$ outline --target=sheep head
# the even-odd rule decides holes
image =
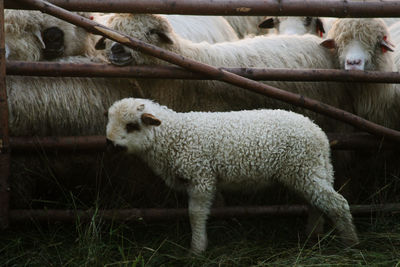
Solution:
[[[88,41],[90,37],[88,32],[82,28],[52,16],[46,15],[42,21],[41,29],[41,33],[43,38],[44,47],[43,51],[43,55],[45,59],[53,59],[58,57],[67,56],[71,56],[84,55],[86,51],[86,46]],[[90,13],[82,12],[76,13],[82,16],[88,18],[90,17]]]
[[[173,50],[174,40],[174,34],[172,31],[172,27],[166,19],[158,15],[138,14],[115,14],[114,16],[110,16],[106,24],[110,28],[144,42],[158,46],[169,50]],[[106,52],[111,63],[115,65],[122,66],[132,64],[159,64],[161,61],[153,57],[142,54],[116,42],[103,38],[98,41],[96,45],[96,49],[106,49]]]
[[[340,64],[340,68],[348,70],[371,70],[392,71],[393,65],[393,60],[387,51],[393,51],[393,46],[390,44],[388,31],[384,22],[380,19],[338,19],[333,25],[328,34],[328,39],[324,40],[321,45],[329,49],[334,49]]]
[[[267,18],[259,24],[259,28],[276,28],[277,33],[290,35],[297,34],[302,35],[308,33],[315,34],[321,37],[323,33],[325,33],[323,22],[320,18],[306,17],[275,17],[273,18]]]
[[[116,102],[110,107],[107,114],[108,116],[108,123],[106,129],[107,140],[117,146],[126,148],[129,153],[139,153],[148,149],[151,145],[154,137],[153,128],[160,125],[161,121],[152,114],[148,107],[152,103],[148,100],[142,99],[127,98]]]
[[[63,56],[68,56],[83,55],[86,49],[86,44],[89,34],[83,29],[64,21],[37,11],[5,10],[5,25],[6,47],[8,54],[8,59],[15,60],[40,61],[44,59],[48,60]]]

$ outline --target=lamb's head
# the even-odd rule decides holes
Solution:
[[[331,29],[328,34],[328,39],[324,40],[321,45],[327,48],[335,50],[340,64],[340,68],[348,70],[371,70],[392,71],[393,65],[392,56],[386,51],[393,51],[393,47],[389,40],[389,34],[385,23],[380,19],[355,19],[339,19],[333,24]]]
[[[306,17],[276,17],[272,18],[267,18],[259,24],[259,28],[275,28],[276,32],[280,34],[285,34],[290,35],[297,34],[302,35],[307,33],[314,34],[321,37],[323,33],[325,33],[323,22],[320,18]]]
[[[85,30],[81,28],[49,15],[36,11],[6,10],[4,27],[5,31],[7,58],[11,60],[19,60],[36,61],[52,59],[63,56],[72,56],[84,54],[87,39],[89,35]]]
[[[142,14],[114,14],[116,15],[110,16],[106,24],[108,27],[119,32],[130,36],[141,41],[172,51],[175,43],[175,35],[172,30],[172,27],[166,19],[158,15]],[[96,45],[96,49],[106,49],[106,53],[111,63],[117,65],[122,66],[132,64],[158,64],[163,61],[158,59],[141,53],[131,49],[119,43],[103,38],[98,41]]]
[[[107,140],[117,146],[126,148],[129,153],[139,153],[149,148],[153,142],[154,136],[153,128],[160,125],[161,121],[151,114],[151,101],[143,99],[125,98],[114,103],[109,109],[107,114],[108,118],[108,123],[106,129]]]

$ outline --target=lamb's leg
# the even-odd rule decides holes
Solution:
[[[322,235],[324,231],[324,221],[323,213],[319,210],[315,208],[311,205],[309,211],[308,215],[308,219],[306,227],[306,232],[307,236],[311,238],[313,240],[318,240],[318,236]]]
[[[358,239],[352,219],[352,217],[348,203],[344,197],[335,191],[332,185],[327,180],[321,179],[318,177],[312,177],[308,183],[301,183],[301,188],[296,188],[310,203],[312,205],[321,211],[329,217],[335,226],[341,238],[346,245],[351,246],[358,243]]]
[[[202,190],[198,188],[193,188],[188,190],[189,197],[189,201],[188,208],[189,216],[192,232],[191,251],[198,254],[206,250],[207,244],[207,239],[206,224],[213,198],[215,190]]]

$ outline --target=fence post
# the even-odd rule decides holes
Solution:
[[[4,0],[0,0],[0,227],[5,229],[8,225],[9,219],[9,188],[8,179],[10,171],[10,162],[9,139],[8,116],[7,91],[6,92],[5,75],[6,66],[5,49],[4,22]]]

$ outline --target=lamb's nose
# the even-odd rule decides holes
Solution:
[[[119,144],[114,144],[114,142],[108,139],[106,139],[106,143],[107,151],[114,152],[126,152],[127,148],[125,146],[117,145]]]
[[[357,59],[359,60],[348,60],[346,61],[347,65],[360,65],[362,61],[360,60],[362,59]]]

